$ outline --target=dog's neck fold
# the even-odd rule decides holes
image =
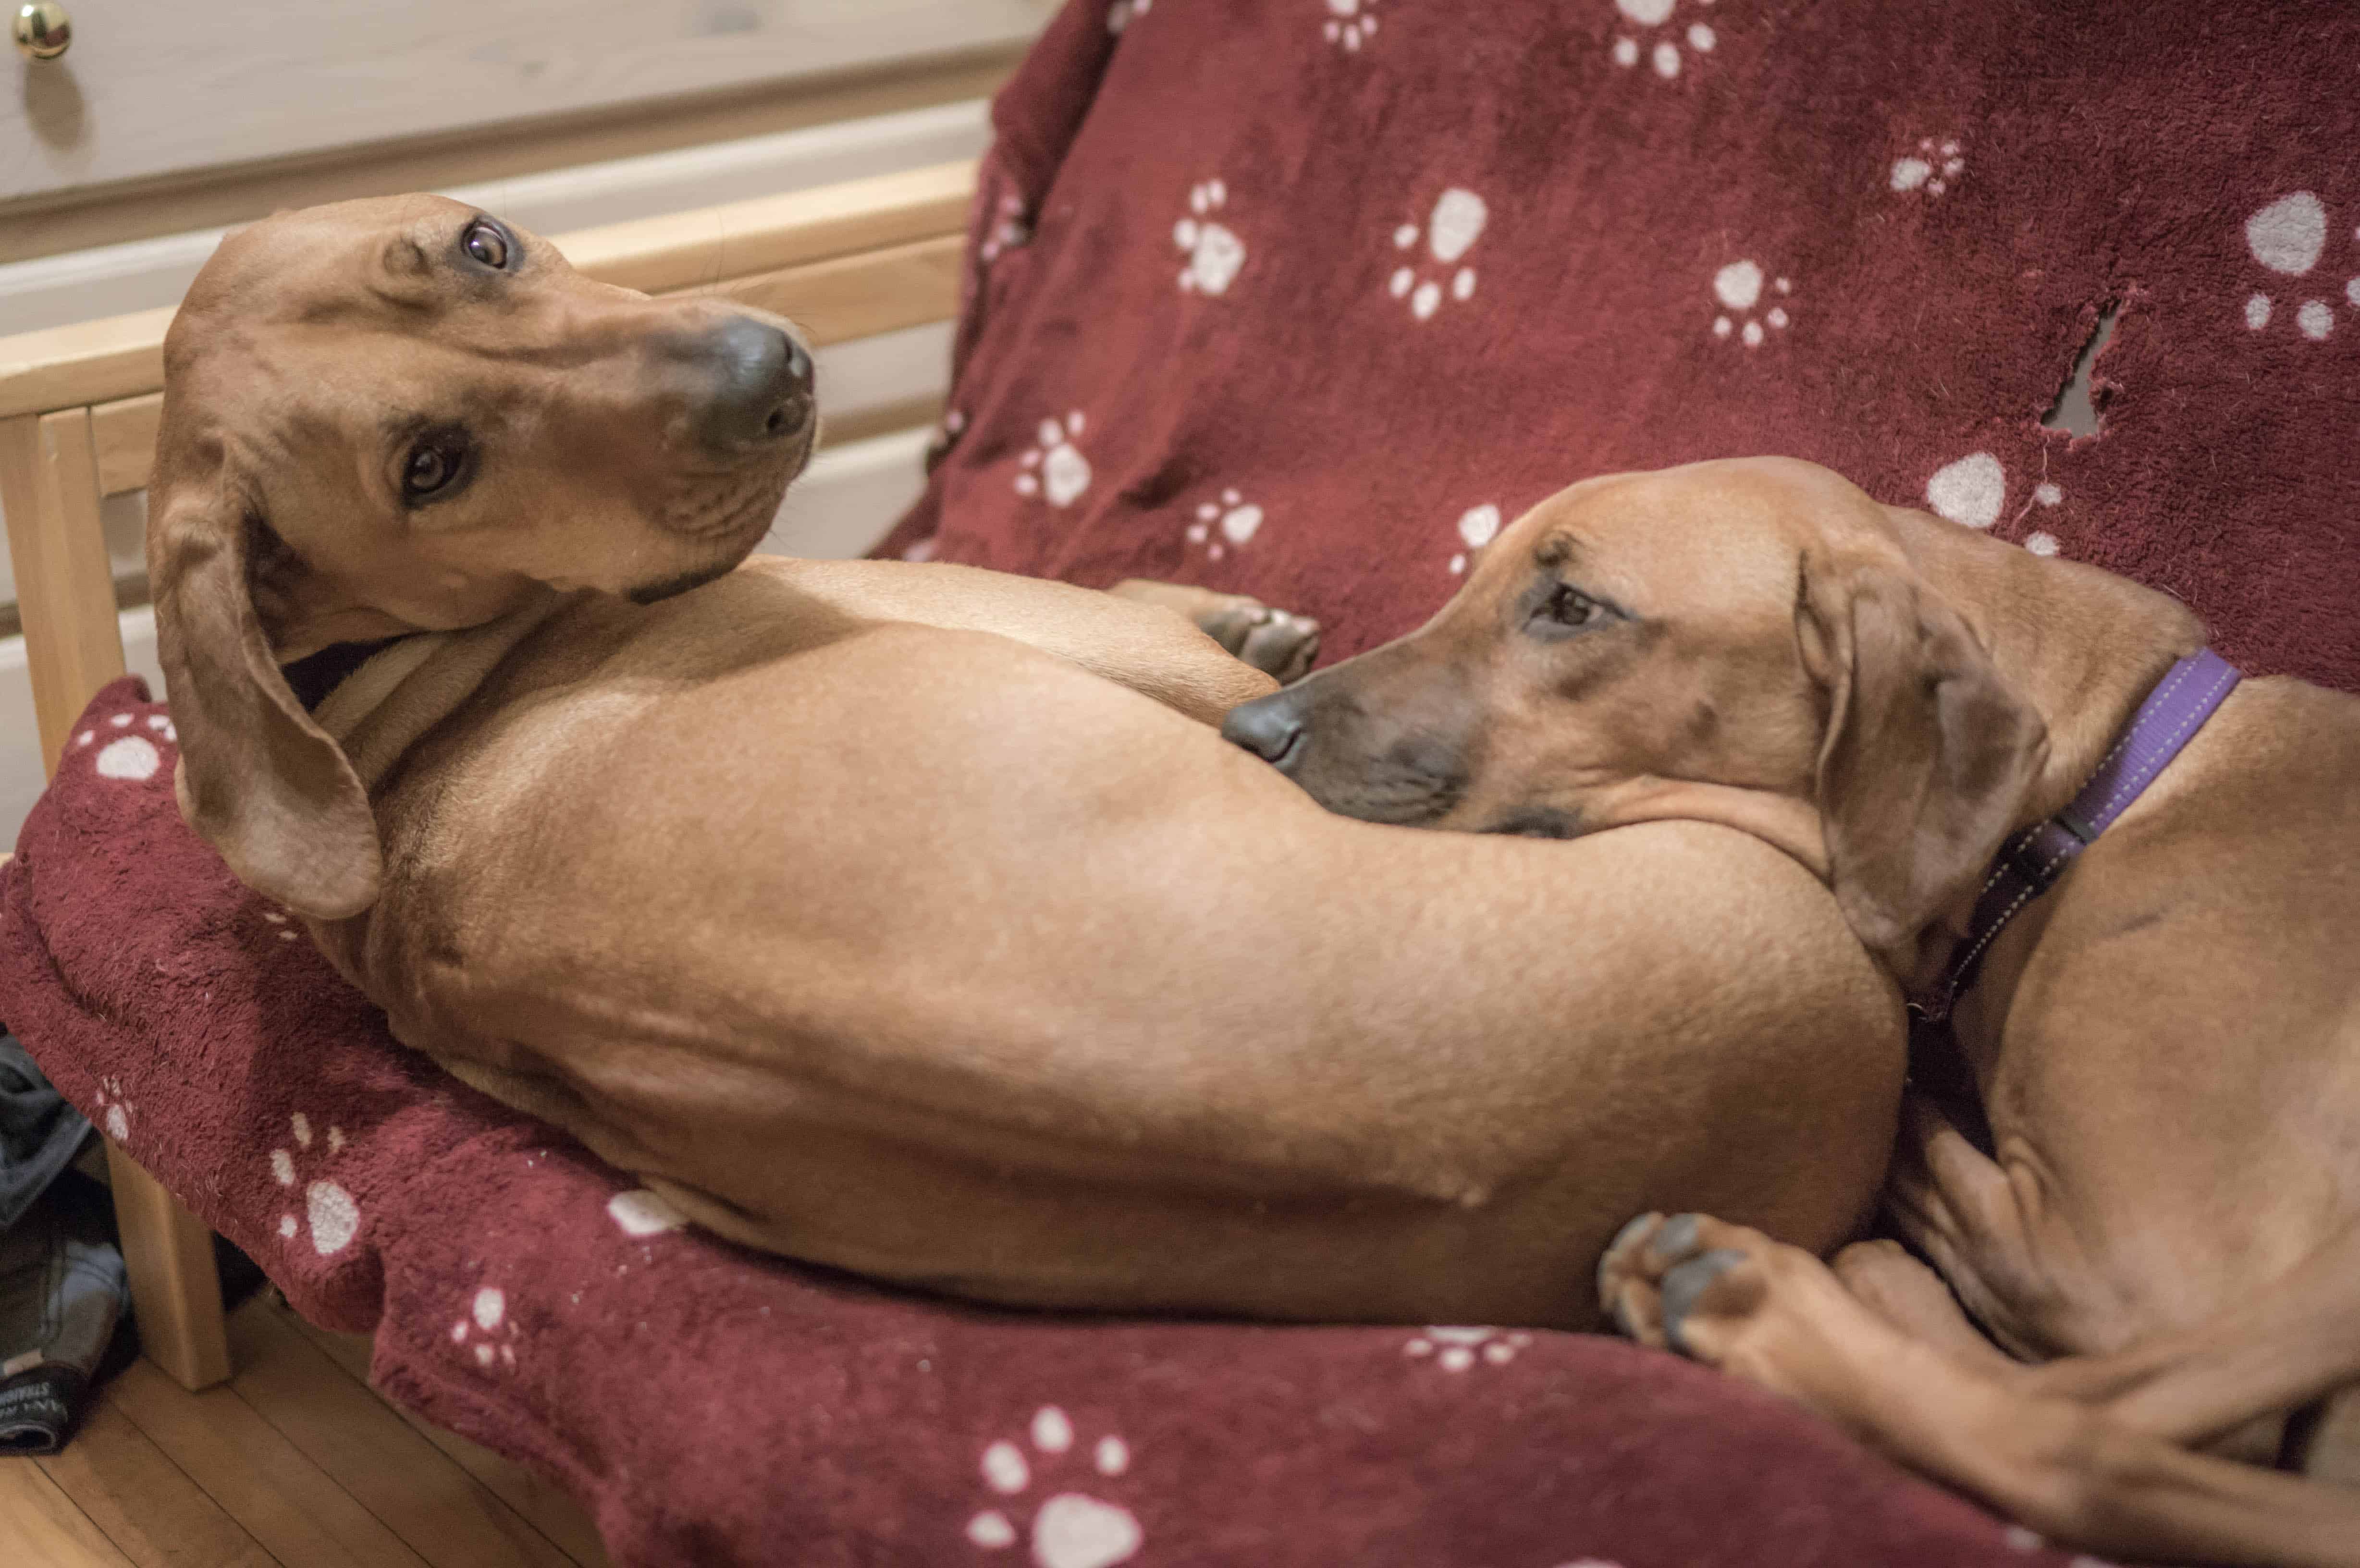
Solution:
[[[523,606],[482,626],[452,632],[421,632],[394,642],[367,659],[322,700],[312,717],[344,751],[364,786],[372,792],[406,752],[469,699],[516,648],[575,596],[550,591],[537,594]]]

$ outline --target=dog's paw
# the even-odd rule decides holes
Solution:
[[[1300,678],[1308,671],[1318,652],[1320,627],[1316,620],[1268,606],[1244,595],[1207,594],[1207,603],[1191,616],[1197,626],[1236,658],[1285,684]]]
[[[1767,1238],[1693,1213],[1666,1217],[1652,1213],[1632,1220],[1612,1242],[1597,1268],[1601,1304],[1626,1336],[1656,1348],[1670,1348],[1709,1363],[1718,1363],[1713,1345],[1688,1338],[1691,1315],[1725,1276],[1737,1275],[1732,1283],[1751,1286],[1759,1276],[1757,1250],[1767,1251]],[[1741,1318],[1759,1299],[1759,1285],[1737,1290],[1729,1304]]]

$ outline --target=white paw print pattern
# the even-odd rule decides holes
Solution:
[[[358,1205],[348,1191],[331,1180],[311,1180],[303,1188],[303,1219],[291,1211],[282,1214],[277,1230],[283,1240],[293,1241],[308,1225],[311,1246],[322,1257],[342,1251],[355,1236],[361,1220]],[[298,1160],[315,1146],[315,1134],[308,1116],[298,1111],[290,1117],[293,1149],[284,1147],[272,1149],[268,1159],[275,1182],[291,1192],[299,1181]],[[333,1125],[327,1127],[324,1140],[329,1155],[343,1150],[347,1140],[342,1130]]]
[[[1498,505],[1486,503],[1471,508],[1462,514],[1457,524],[1457,533],[1466,548],[1463,552],[1454,554],[1448,564],[1452,575],[1462,574],[1467,569],[1472,553],[1480,550],[1497,536],[1502,523],[1502,513]]]
[[[1531,1343],[1531,1334],[1484,1326],[1431,1326],[1404,1345],[1404,1354],[1414,1358],[1429,1358],[1445,1373],[1464,1373],[1480,1360],[1489,1365],[1505,1366]]]
[[[1106,24],[1109,32],[1119,37],[1123,34],[1131,24],[1152,10],[1153,0],[1114,0],[1107,14]]]
[[[1626,34],[1617,35],[1610,52],[1618,67],[1635,68],[1644,54],[1655,74],[1667,81],[1679,76],[1684,60],[1678,40],[1666,37],[1644,49],[1641,40]],[[1615,6],[1623,17],[1644,28],[1655,28],[1670,21],[1677,0],[1615,0]],[[1700,20],[1689,23],[1683,36],[1689,49],[1699,55],[1710,54],[1719,42],[1710,26]],[[1698,0],[1699,5],[1710,5],[1712,0]]]
[[[1954,139],[1943,140],[1938,147],[1932,138],[1921,138],[1915,153],[1896,159],[1889,176],[1890,189],[1896,193],[1920,192],[1930,198],[1940,198],[1966,169],[1960,143]]]
[[[2002,1532],[2002,1541],[2010,1550],[2029,1554],[2042,1550],[2049,1544],[2044,1537],[2036,1531],[2020,1525],[2010,1525]],[[2114,1568],[2103,1560],[2086,1554],[2078,1554],[2070,1561],[2069,1568]]]
[[[1089,463],[1074,443],[1084,429],[1084,414],[1074,409],[1062,419],[1045,419],[1038,428],[1038,443],[1025,451],[1021,459],[1022,470],[1014,480],[1014,489],[1024,496],[1043,495],[1053,506],[1066,507],[1087,489],[1093,476]]]
[[[511,1369],[517,1362],[514,1342],[519,1334],[515,1321],[507,1317],[507,1301],[503,1290],[487,1285],[479,1288],[471,1301],[467,1314],[455,1321],[449,1333],[453,1343],[469,1351],[477,1367],[488,1369],[497,1362]]]
[[[1994,453],[1977,451],[1943,466],[1931,474],[1926,485],[1927,503],[1937,514],[1957,524],[1981,530],[1989,528],[1997,521],[2006,503],[2007,481],[2005,467]],[[2044,478],[2034,486],[2024,513],[2036,506],[2050,510],[2061,505],[2065,497],[2060,486]],[[2023,547],[2036,555],[2053,557],[2060,552],[2060,540],[2047,530],[2035,530],[2026,537]]]
[[[176,744],[177,733],[171,720],[164,714],[149,714],[140,726],[149,733],[143,735],[135,730],[136,715],[127,713],[113,714],[100,725],[79,732],[71,744],[74,750],[98,746],[93,766],[100,777],[128,782],[143,782],[155,777],[163,766],[163,755],[157,743]]]
[[[100,1112],[99,1120],[108,1138],[118,1144],[126,1142],[130,1135],[131,1121],[136,1106],[126,1099],[120,1080],[113,1076],[102,1077],[95,1101]]]
[[[1437,200],[1423,233],[1431,256],[1447,276],[1449,298],[1464,303],[1475,293],[1476,275],[1471,266],[1456,266],[1483,234],[1490,210],[1482,199],[1471,191],[1455,187],[1445,191]],[[1441,277],[1419,280],[1419,266],[1404,263],[1391,275],[1387,291],[1395,299],[1407,299],[1412,315],[1418,321],[1429,320],[1438,309],[1447,286]],[[1395,230],[1393,240],[1397,250],[1409,251],[1417,244],[1422,232],[1415,223],[1404,223]]]
[[[1374,10],[1376,0],[1325,0],[1325,6],[1329,15],[1323,26],[1324,36],[1329,41],[1348,52],[1357,52],[1377,31],[1378,24]]]
[[[1782,275],[1769,281],[1769,291],[1776,299],[1757,320],[1752,313],[1765,296],[1765,273],[1754,260],[1743,259],[1724,266],[1717,270],[1710,284],[1713,296],[1725,310],[1714,317],[1710,330],[1714,338],[1726,340],[1734,335],[1749,349],[1757,348],[1765,341],[1765,330],[1781,331],[1789,325],[1790,318],[1785,302],[1792,291],[1791,279]]]
[[[1106,1568],[1136,1556],[1145,1538],[1136,1518],[1125,1508],[1077,1491],[1060,1490],[1038,1503],[1028,1527],[1031,1556],[1037,1568]],[[980,1467],[985,1485],[1010,1503],[979,1510],[969,1519],[965,1532],[971,1544],[991,1552],[1013,1546],[1024,1534],[1009,1512],[1034,1485],[1035,1472],[1078,1464],[1063,1459],[1074,1447],[1077,1437],[1069,1417],[1056,1406],[1043,1406],[1032,1417],[1029,1433],[1032,1459],[1018,1442],[1005,1439],[989,1443],[981,1455]],[[1113,1478],[1124,1475],[1131,1458],[1123,1438],[1110,1434],[1099,1437],[1088,1451],[1088,1463],[1098,1477]]]
[[[1023,202],[1013,194],[1001,197],[990,231],[978,246],[978,259],[983,266],[991,265],[1004,251],[1025,245],[1031,239],[1031,229],[1025,220]]]
[[[2318,196],[2307,191],[2282,196],[2253,213],[2244,225],[2247,246],[2254,260],[2273,272],[2293,278],[2307,276],[2318,266],[2326,248],[2330,225],[2325,207]],[[2335,329],[2334,307],[2325,297],[2302,299],[2294,311],[2296,332],[2313,342],[2327,340]],[[2269,294],[2256,290],[2246,299],[2244,310],[2246,327],[2257,333],[2269,326],[2274,315],[2274,301]],[[2360,310],[2360,274],[2344,282],[2342,291],[2349,306]],[[2360,229],[2351,237],[2360,240]]]
[[[639,1239],[684,1228],[689,1221],[673,1204],[653,1191],[642,1188],[616,1194],[606,1205],[606,1213],[626,1236]]]
[[[1216,178],[1192,187],[1189,193],[1190,214],[1176,221],[1174,233],[1175,243],[1186,260],[1178,277],[1181,290],[1218,296],[1226,292],[1246,258],[1246,247],[1233,231],[1213,218],[1227,203],[1227,187],[1222,180]]]
[[[1217,561],[1222,559],[1228,548],[1244,548],[1254,537],[1265,518],[1262,506],[1246,501],[1239,489],[1228,488],[1221,491],[1218,500],[1199,503],[1185,535],[1190,544],[1207,544],[1208,558]],[[1211,538],[1217,530],[1220,538]]]

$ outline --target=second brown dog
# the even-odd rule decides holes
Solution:
[[[2065,1541],[2134,1556],[2278,1563],[2360,1563],[2360,1497],[2191,1451],[2226,1439],[2317,1475],[2360,1480],[2360,701],[2284,679],[2245,681],[2149,788],[1992,945],[1953,1021],[1991,1124],[1988,1151],[1924,1101],[1907,1116],[1889,1208],[1941,1279],[1888,1244],[1852,1248],[1830,1273],[1806,1251],[1699,1214],[1635,1223],[1608,1258],[1601,1289],[1628,1328],[1797,1397],[1898,1455]],[[1865,946],[1913,993],[1944,970],[2000,844],[2072,800],[2151,687],[2205,639],[2183,604],[2123,579],[1874,500],[1830,472],[1794,461],[1755,459],[1586,481],[1537,507],[1499,537],[1458,597],[1425,630],[1233,713],[1227,728],[1333,809],[1378,821],[1564,836],[1675,819],[1736,826],[1828,882]]]

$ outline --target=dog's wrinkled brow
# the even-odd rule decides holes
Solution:
[[[1544,570],[1555,570],[1581,554],[1581,543],[1576,537],[1567,533],[1555,533],[1544,539],[1535,552],[1535,564]]]

